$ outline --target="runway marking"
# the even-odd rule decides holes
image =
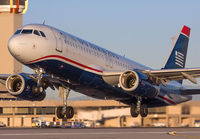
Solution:
[[[49,135],[47,136],[52,135],[102,135],[100,134],[105,135],[111,135],[115,134],[114,135],[118,134],[122,135],[123,134],[167,134],[167,132],[98,132],[88,133],[80,132],[82,133],[78,132],[80,133],[20,133],[6,134],[7,133],[0,134],[0,136],[45,136]]]
[[[188,131],[182,130],[178,130],[176,131],[172,131],[168,132],[169,135],[182,137],[196,139],[200,139],[200,136],[184,135],[185,134],[200,134],[200,131]]]

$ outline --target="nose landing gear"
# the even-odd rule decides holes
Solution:
[[[62,97],[63,101],[63,107],[58,107],[57,110],[57,117],[60,119],[66,118],[69,119],[73,118],[74,114],[74,110],[73,107],[69,106],[67,106],[67,99],[69,95],[70,89],[66,89],[62,87],[59,87],[59,95]]]
[[[69,106],[67,106],[67,99],[69,95],[70,90],[68,87],[67,89],[61,86],[59,86],[59,96],[62,98],[63,102],[63,107],[58,107],[56,111],[57,115],[58,118],[61,119],[65,118],[69,119],[73,118],[74,114],[74,110],[73,107]],[[34,86],[32,90],[37,93],[40,92],[38,93],[42,92],[48,87],[52,88],[54,91],[55,89],[53,86],[47,79],[43,78],[43,76],[45,72],[43,68],[41,68],[39,67],[34,69],[35,74],[37,74],[37,77],[30,77],[32,78],[37,82],[37,86]]]

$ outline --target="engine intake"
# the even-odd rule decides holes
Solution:
[[[138,74],[134,71],[126,71],[122,74],[121,75],[119,80],[120,80],[119,82],[122,89],[129,92],[132,91],[134,91],[137,87],[139,83],[139,78]]]
[[[142,73],[141,72],[128,70],[129,71],[126,71],[120,75],[119,82],[120,86],[123,90],[129,94],[133,95],[134,96],[138,96],[151,98],[157,96],[159,92],[159,88],[156,86],[152,84],[148,81],[148,77]]]
[[[12,75],[8,77],[6,81],[6,87],[8,90],[10,94],[14,95],[18,95],[22,93],[25,87],[25,82],[24,78],[20,75]]]
[[[8,77],[6,81],[6,87],[9,93],[14,96],[21,98],[25,100],[29,100],[34,101],[36,100],[39,101],[43,100],[46,96],[46,92],[42,89],[44,88],[39,88],[37,87],[37,83],[32,79],[26,76],[26,75],[22,73],[20,74],[15,74]]]

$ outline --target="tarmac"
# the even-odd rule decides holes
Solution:
[[[200,139],[200,128],[94,128],[96,129],[88,128],[77,129],[61,128],[0,128],[0,139],[170,139],[186,139],[184,138]]]

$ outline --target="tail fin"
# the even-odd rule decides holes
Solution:
[[[187,51],[188,45],[190,33],[190,28],[186,26],[183,26],[183,27],[175,43],[167,60],[166,61],[165,65],[164,65],[163,69],[172,69],[185,68],[185,66]]]

